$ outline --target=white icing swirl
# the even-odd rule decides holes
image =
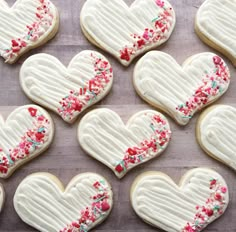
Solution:
[[[188,223],[192,223],[198,211],[196,207],[200,208],[205,205],[210,196],[219,192],[220,196],[224,197],[221,207],[222,207],[222,213],[226,210],[229,200],[227,186],[223,178],[217,173],[209,169],[202,168],[198,168],[190,171],[183,177],[180,186],[178,186],[167,176],[162,173],[154,172],[148,172],[143,174],[134,182],[131,193],[131,199],[132,205],[135,211],[145,222],[169,232],[181,232],[192,231],[190,230],[184,230],[184,228]],[[215,211],[205,223],[204,227],[212,222],[221,215],[221,214]],[[216,183],[219,188],[216,193],[214,187],[210,190],[211,182],[216,179]],[[220,203],[213,200],[213,208],[215,203]],[[198,229],[194,231],[200,231],[204,228]],[[222,192],[219,190],[223,187]],[[199,219],[199,225],[200,223],[201,219]],[[202,214],[206,213],[201,212]]]
[[[221,161],[227,164],[231,167],[236,170],[236,139],[235,141],[236,135],[236,108],[230,106],[222,105],[213,107],[209,112],[207,112],[200,121],[198,126],[200,134],[199,133],[200,138],[198,138],[203,148],[215,157]]]
[[[218,46],[218,50],[223,49],[233,57],[234,61],[236,61],[236,27],[235,23],[236,19],[236,0],[206,0],[199,9],[197,14],[196,21],[196,25],[198,30],[211,41]]]
[[[132,60],[137,56],[151,49],[160,45],[168,40],[175,26],[175,13],[173,8],[167,0],[136,0],[130,7],[122,0],[87,0],[84,5],[81,12],[81,17],[80,15],[82,29],[87,33],[84,34],[93,40],[95,40],[95,44],[100,46],[113,55],[124,65],[129,65]],[[132,52],[132,55],[127,60],[121,58],[120,52],[127,47],[132,49],[134,44],[136,44],[138,35],[145,43],[144,47],[140,45],[138,50]],[[157,39],[149,38],[151,31],[146,36],[145,29],[155,30],[160,36]],[[158,21],[162,22],[163,19],[165,26],[159,24],[156,29],[154,24]],[[132,36],[137,34],[137,37]],[[166,27],[166,29],[162,28]]]
[[[90,155],[104,164],[114,171],[117,177],[121,178],[131,169],[140,164],[160,155],[165,149],[169,142],[171,134],[169,124],[166,118],[158,112],[149,110],[140,112],[131,117],[131,118],[125,126],[121,119],[114,111],[107,109],[97,109],[99,110],[94,110],[84,116],[79,124],[78,133],[78,140],[83,149]],[[152,119],[155,117],[160,118],[162,122],[159,123],[155,120]],[[156,147],[152,147],[156,143]]]
[[[29,176],[21,182],[16,191],[14,198],[14,206],[17,213],[24,222],[42,232],[57,232],[62,231],[69,224],[78,220],[82,214],[80,213],[95,202],[91,197],[98,194],[98,190],[92,185],[101,180],[109,196],[108,201],[111,207],[112,205],[112,192],[109,183],[105,181],[103,177],[94,173],[87,173],[81,174],[73,178],[64,191],[64,189],[60,181],[54,176],[48,173],[37,173]],[[111,209],[106,212],[96,221],[89,226],[86,231],[88,231],[96,225],[100,223],[109,215]]]
[[[191,57],[185,61],[182,67],[169,55],[162,52],[154,51],[148,53],[139,60],[135,68],[134,75],[134,85],[138,93],[143,99],[157,107],[163,109],[181,125],[186,125],[194,114],[197,111],[218,98],[226,92],[228,88],[230,80],[229,81],[230,76],[228,67],[223,60],[212,53],[201,53]],[[189,108],[189,112],[186,116],[181,110],[182,105],[182,109]],[[221,63],[220,67],[216,66],[215,62],[215,58],[219,59]],[[221,70],[219,75],[215,75],[218,70]],[[204,100],[208,101],[200,104],[198,103]],[[195,103],[195,97],[199,101]],[[188,101],[189,107],[185,106]],[[203,94],[207,96],[202,97]],[[214,77],[213,81],[211,77]]]
[[[67,68],[56,58],[47,54],[39,54],[32,56],[25,61],[20,72],[20,82],[23,90],[29,98],[41,105],[46,107],[61,115],[62,118],[67,122],[72,122],[77,118],[80,113],[106,96],[112,87],[113,81],[113,74],[112,69],[107,59],[98,52],[86,50],[80,53],[73,58]],[[72,95],[70,91],[83,92],[83,93],[76,97],[78,101],[83,103],[82,109],[75,110],[71,109],[71,114],[67,115],[64,108],[62,106],[65,99]],[[96,81],[91,86],[92,90],[89,89],[88,82],[94,80]],[[106,66],[106,70],[101,70],[103,63],[107,63],[104,67]],[[101,58],[101,64],[96,65],[97,60]],[[95,86],[99,83],[99,87]],[[100,89],[96,92],[97,88]],[[100,70],[96,70],[98,67]]]

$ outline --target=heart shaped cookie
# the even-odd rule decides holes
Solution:
[[[133,208],[139,217],[143,219],[146,223],[164,230],[168,232],[200,232],[207,226],[222,215],[225,211],[228,205],[229,199],[227,186],[223,178],[219,174],[212,170],[204,168],[197,168],[186,173],[182,179],[179,186],[174,183],[171,178],[163,173],[155,172],[148,172],[141,175],[137,178],[131,188],[131,202]]]
[[[5,199],[5,192],[3,187],[1,183],[0,186],[0,213],[2,211]]]
[[[212,157],[226,164],[236,170],[236,140],[235,142],[236,134],[236,108],[230,106],[224,105],[217,105],[210,108],[203,112],[199,118],[196,128],[197,134],[197,139],[200,145],[204,151]]]
[[[186,125],[197,111],[198,111],[220,98],[228,89],[230,81],[230,75],[228,67],[224,61],[218,56],[212,53],[201,53],[193,56],[186,60],[182,67],[169,55],[162,52],[154,51],[146,54],[136,65],[134,73],[134,86],[139,95],[146,101],[152,105],[164,111],[172,117],[181,125]]]
[[[4,58],[7,63],[13,63],[23,54],[28,51],[45,43],[49,40],[54,37],[58,30],[59,24],[59,17],[58,12],[56,8],[50,0],[17,0],[14,5],[10,8],[5,0],[0,0],[0,30],[1,34],[0,43],[0,55]]]
[[[111,0],[107,1],[101,0],[87,0],[84,5],[81,12],[80,21],[82,29],[86,37],[94,44],[110,53],[120,61],[123,65],[128,66],[132,61],[136,57],[151,49],[156,48],[168,40],[172,33],[175,26],[175,21],[176,21],[174,9],[167,0],[135,0],[130,7],[122,0]]]
[[[236,30],[235,26],[236,16],[235,11],[236,13],[236,0],[205,0],[201,7],[199,9],[196,18],[195,28],[196,32],[202,41],[227,56],[233,63],[236,67]]]
[[[24,222],[42,232],[69,232],[76,231],[87,232],[105,220],[108,216],[112,208],[113,201],[112,196],[113,194],[109,183],[100,175],[93,173],[86,173],[78,175],[72,179],[68,186],[64,189],[62,183],[54,176],[48,173],[37,173],[29,176],[21,182],[16,191],[14,198],[14,206],[17,213]]]
[[[99,53],[92,51],[83,51],[74,57],[67,68],[57,59],[51,55],[43,54],[39,54],[32,56],[26,60],[21,69],[20,74],[20,82],[23,90],[28,97],[39,104],[48,108],[59,114],[66,122],[73,123],[81,112],[101,100],[108,94],[112,86],[113,80],[113,72],[110,64],[106,58]]]
[[[108,109],[98,109],[92,111],[84,116],[80,122],[78,130],[78,140],[83,149],[90,155],[104,164],[112,170],[118,178],[122,178],[127,172],[138,165],[148,161],[160,155],[166,148],[170,141],[171,133],[168,121],[163,115],[158,112],[150,110],[142,111],[132,116],[125,126],[120,117],[113,111]]]
[[[54,127],[53,122],[49,114],[43,109],[35,105],[27,105],[18,108],[10,114],[5,122],[1,116],[0,119],[0,178],[8,178],[17,168],[30,160],[34,158],[43,152],[48,148],[52,141],[54,133]]]

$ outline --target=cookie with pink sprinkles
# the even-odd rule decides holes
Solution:
[[[136,213],[142,220],[151,225],[167,232],[198,232],[202,231],[210,224],[223,215],[227,208],[229,201],[229,190],[223,177],[217,172],[207,168],[197,168],[189,171],[184,175],[178,185],[168,176],[166,174],[158,172],[146,172],[137,177],[132,186],[130,194],[132,207]]]
[[[176,19],[175,12],[171,4],[166,0],[134,0],[130,7],[127,4],[124,0],[112,0],[108,1],[100,0],[86,0],[86,1],[81,11],[80,20],[81,27],[84,34],[90,42],[108,52],[118,59],[122,65],[127,66],[138,56],[150,50],[158,47],[167,41],[170,37],[175,27]]]
[[[113,203],[113,195],[111,186],[105,178],[95,173],[85,173],[75,176],[65,188],[61,182],[54,175],[47,173],[35,173],[27,177],[21,182],[16,191],[14,198],[14,208],[21,219],[26,223],[39,231],[44,232],[87,232],[103,222],[109,215],[112,209]]]
[[[7,63],[11,64],[16,62],[18,58],[30,50],[35,48],[44,44],[54,37],[58,31],[59,25],[59,14],[57,9],[53,3],[49,0],[17,0],[12,7],[9,7],[7,2],[4,0],[0,0],[0,32],[1,36],[0,41],[0,55],[5,61]]]

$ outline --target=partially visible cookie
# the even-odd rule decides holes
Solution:
[[[128,66],[134,58],[144,53],[149,50],[157,47],[166,42],[170,37],[174,29],[176,20],[174,9],[167,0],[135,0],[130,7],[127,4],[124,0],[87,0],[84,5],[81,11],[80,20],[82,30],[90,42],[110,53],[120,61],[123,65]]]
[[[20,75],[20,81],[22,89],[29,98],[39,104],[52,110],[61,116],[63,120],[69,123],[73,123],[84,110],[103,99],[111,90],[113,82],[113,70],[108,60],[100,53],[93,51],[85,50],[76,55],[71,61],[67,68],[56,57],[46,54],[39,54],[29,57],[24,63],[21,68]]]
[[[73,178],[65,189],[64,188],[62,183],[54,176],[48,173],[36,173],[27,177],[21,182],[16,191],[14,198],[14,206],[17,213],[22,220],[29,225],[42,232],[67,232],[78,231],[85,232],[89,231],[96,226],[104,221],[110,214],[113,204],[113,194],[110,184],[100,175],[93,173],[85,173],[77,175]]]
[[[49,114],[45,110],[38,106],[34,105],[28,105],[17,108],[13,111],[8,117],[6,121],[0,115],[0,178],[6,178],[10,177],[13,172],[22,165],[27,162],[39,155],[43,152],[49,147],[52,142],[54,134],[54,125],[52,120]]]
[[[236,31],[235,27],[236,15],[236,0],[205,0],[199,9],[197,13],[195,25],[195,29],[197,34],[201,40],[210,46],[219,51],[225,55],[233,62],[234,66],[236,66]]]
[[[5,192],[2,184],[0,184],[0,213],[2,211],[5,199]]]
[[[216,159],[236,170],[236,108],[226,105],[217,105],[210,108],[203,112],[199,118],[196,128],[197,140],[201,147],[207,154]]]
[[[164,111],[172,117],[178,124],[183,125],[188,124],[195,113],[217,100],[227,91],[230,83],[230,73],[227,65],[222,58],[215,54],[211,53],[203,53],[197,54],[187,59],[181,67],[171,56],[166,53],[156,51],[152,51],[143,56],[136,65],[133,78],[134,86],[139,96],[150,104]]]
[[[171,178],[163,173],[157,172],[146,172],[137,177],[131,188],[131,200],[132,206],[137,215],[147,223],[153,226],[169,232],[200,232],[224,213],[228,205],[229,201],[228,187],[222,176],[215,171],[205,168],[197,168],[189,171],[183,176],[179,185],[176,185]]]
[[[1,34],[0,43],[0,55],[4,58],[6,63],[12,63],[16,62],[19,57],[28,51],[42,45],[54,37],[58,30],[59,26],[59,15],[57,9],[54,5],[50,0],[17,0],[11,8],[10,8],[5,0],[0,0],[0,30]]]
[[[122,178],[129,171],[139,165],[159,156],[167,147],[170,141],[171,135],[170,127],[168,121],[164,115],[156,111],[148,110],[141,111],[132,116],[125,125],[119,115],[113,111],[105,108],[91,111],[84,116],[80,122],[78,130],[78,139],[81,146],[87,153],[111,169],[118,178]]]

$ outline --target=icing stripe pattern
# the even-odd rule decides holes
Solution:
[[[223,178],[217,173],[208,169],[198,168],[190,171],[184,176],[180,187],[175,184],[170,178],[162,173],[151,172],[142,175],[133,186],[131,196],[132,205],[136,213],[145,221],[157,227],[169,232],[199,232],[212,222],[223,214],[227,207],[229,199],[227,186]]]
[[[182,67],[169,55],[162,52],[154,51],[146,54],[136,65],[134,75],[134,84],[136,89],[141,97],[148,102],[167,111],[180,125],[186,125],[193,116],[195,112],[201,109],[211,102],[217,99],[227,91],[230,81],[230,75],[229,70],[225,62],[218,56],[212,53],[201,53],[189,58],[183,65]]]
[[[83,51],[74,57],[67,68],[56,58],[50,55],[44,54],[38,54],[30,57],[23,65],[20,72],[20,80],[22,88],[28,97],[38,103],[49,108],[57,113],[67,122],[73,122],[81,112],[99,101],[109,93],[113,83],[113,71],[111,66],[107,59],[99,53],[92,51]]]
[[[86,114],[79,124],[78,137],[80,144],[83,148],[86,151],[93,157],[101,162],[113,170],[117,177],[122,178],[130,169],[159,155],[164,151],[170,141],[171,133],[168,121],[163,115],[155,111],[142,111],[136,114],[130,119],[125,126],[120,117],[113,111],[106,109],[98,109]]]
[[[109,183],[102,177],[96,174],[90,173],[81,174],[72,179],[72,180],[64,191],[62,185],[56,177],[46,173],[38,173],[29,176],[21,182],[16,191],[14,198],[14,206],[16,211],[23,221],[40,231],[45,232],[68,232],[75,231],[86,232],[93,228],[96,225],[102,222],[110,213],[112,205],[112,192]]]
[[[203,4],[199,9],[196,19],[197,29],[213,42],[219,46],[219,49],[223,49],[230,53],[236,60],[236,27],[235,23],[236,19],[236,0],[230,0],[232,1],[224,0],[206,0]]]
[[[42,108],[32,105],[21,107],[12,112],[10,116],[8,117],[6,123],[1,117],[0,128],[0,177],[4,178],[8,177],[14,170],[16,168],[22,164],[23,162],[36,156],[49,146],[52,141],[54,132],[53,123],[49,115]]]
[[[230,166],[236,170],[236,139],[235,141],[236,133],[236,108],[229,106],[221,105],[215,107],[204,116],[200,121],[199,127],[200,131],[200,142],[204,148],[208,151],[218,159],[219,159]]]
[[[86,32],[87,35],[93,39],[103,48],[119,59],[122,64],[127,65],[137,56],[152,48],[156,47],[167,41],[172,33],[175,25],[175,12],[169,2],[165,0],[136,0],[130,7],[122,0],[112,0],[108,1],[100,0],[87,0],[84,5],[81,12],[81,26]]]
[[[48,0],[18,0],[10,9],[4,0],[1,0],[0,5],[0,32],[1,36],[0,43],[0,53],[3,58],[6,59],[6,62],[13,60],[22,52],[26,49],[37,44],[39,39],[42,37],[46,38],[50,34],[54,28],[56,24],[57,16],[57,11],[54,5]]]

